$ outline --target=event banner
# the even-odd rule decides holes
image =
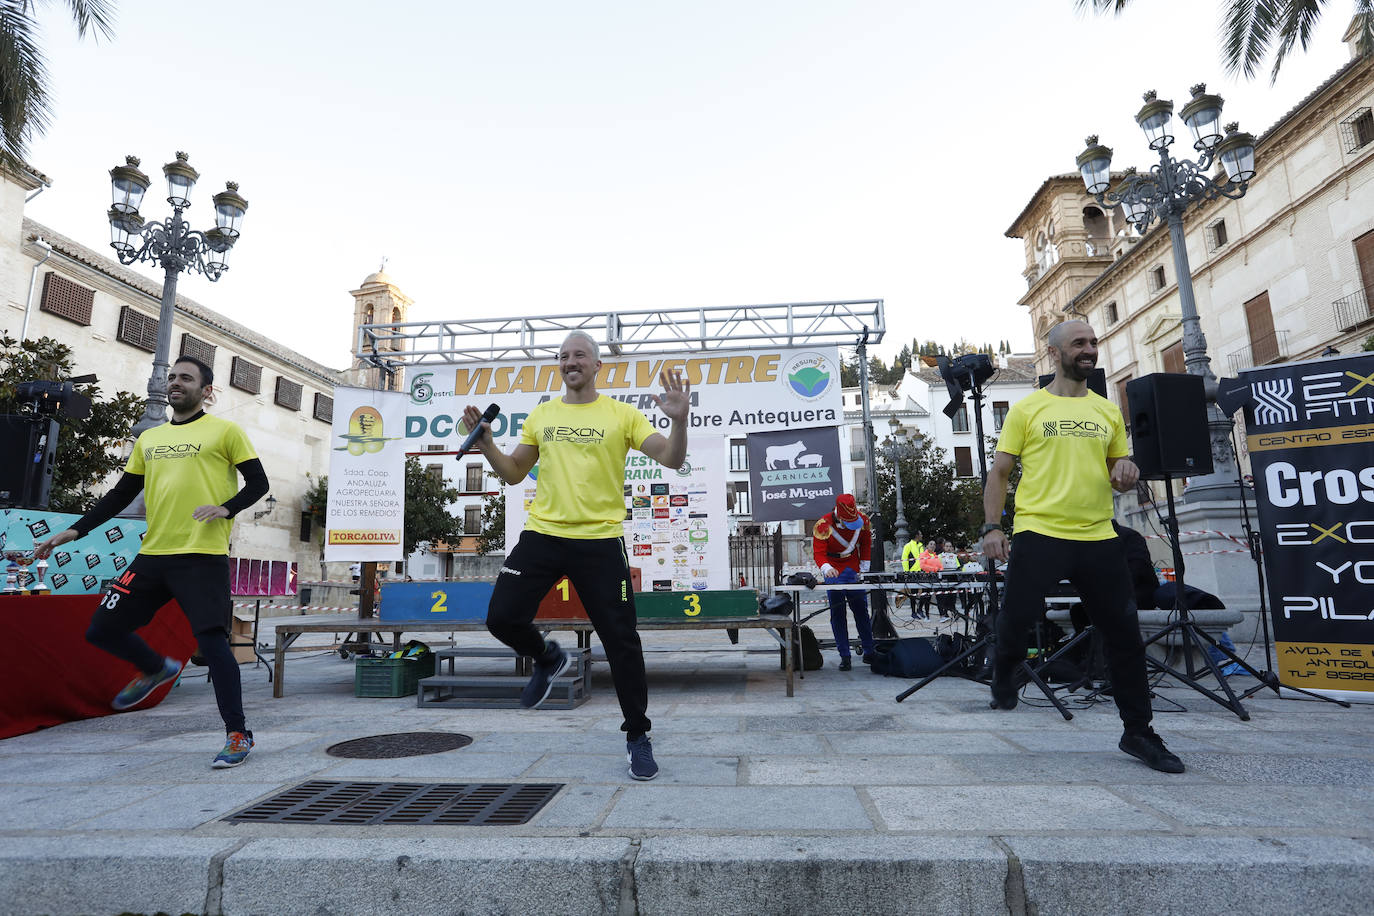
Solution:
[[[685,465],[676,472],[633,449],[626,455],[624,490],[626,511],[623,534],[631,566],[640,569],[642,591],[697,591],[729,588],[728,527],[725,516],[725,444],[715,437],[691,437]],[[506,488],[506,549],[509,553],[517,541],[536,493],[538,464],[524,482]]]
[[[841,462],[837,427],[787,429],[754,433],[747,435],[747,447],[752,518],[760,522],[795,520],[818,518],[834,508],[836,497],[843,491]]]
[[[408,396],[404,393],[361,388],[339,387],[335,388],[325,538],[325,561],[330,562],[374,561],[379,562],[402,560],[405,495],[404,491],[405,425]]]
[[[667,435],[671,424],[652,398],[661,393],[660,372],[679,370],[691,387],[690,434],[729,436],[754,431],[841,424],[843,417],[838,346],[812,348],[713,352],[709,355],[676,356],[671,354],[615,356],[604,353],[597,380],[598,393],[629,403],[644,412],[656,429]],[[491,427],[497,445],[507,452],[515,445],[526,417],[537,404],[561,395],[563,384],[556,359],[544,362],[522,361],[472,362],[450,367],[422,367],[408,371],[407,406],[403,434],[407,440],[457,445],[467,433],[460,420],[464,406],[471,404],[483,410],[494,402],[501,412]]]
[[[4,588],[10,588],[9,576],[14,575],[14,586],[19,589],[35,589],[40,581],[52,595],[96,594],[103,591],[107,583],[125,569],[137,554],[146,530],[146,520],[116,517],[98,526],[85,536],[61,546],[45,561],[36,561],[33,555],[34,546],[56,533],[70,527],[81,515],[34,509],[0,509],[0,553],[4,558]]]
[[[1251,387],[1246,412],[1247,440],[1255,483],[1280,681],[1286,685],[1358,699],[1374,700],[1374,353],[1257,368],[1241,374]]]

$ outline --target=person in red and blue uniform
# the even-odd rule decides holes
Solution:
[[[859,573],[869,571],[872,545],[872,531],[869,519],[859,511],[851,494],[841,494],[837,498],[834,510],[818,520],[813,529],[813,556],[827,584],[857,584]],[[832,630],[840,657],[840,671],[850,670],[852,666],[845,605],[847,601],[854,618],[865,663],[871,663],[874,653],[874,642],[866,592],[861,590],[835,590],[828,593]]]

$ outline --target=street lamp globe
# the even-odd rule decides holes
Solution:
[[[1172,101],[1158,99],[1155,92],[1151,90],[1144,94],[1145,103],[1136,116],[1136,121],[1146,135],[1150,150],[1160,150],[1170,145],[1174,139],[1170,125],[1173,109]]]
[[[199,176],[199,172],[189,165],[188,156],[185,152],[178,151],[174,160],[164,165],[163,170],[167,182],[168,192],[167,202],[176,209],[185,209],[190,207],[190,195]]]
[[[1194,148],[1201,152],[1212,148],[1224,138],[1220,129],[1221,112],[1224,101],[1220,96],[1206,93],[1206,84],[1200,83],[1190,88],[1192,99],[1180,110],[1180,115],[1194,137]]]

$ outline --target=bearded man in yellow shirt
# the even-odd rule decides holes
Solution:
[[[1015,668],[1025,658],[1029,631],[1043,613],[1045,595],[1061,578],[1070,580],[1103,638],[1117,706],[1125,730],[1119,748],[1161,772],[1182,773],[1185,767],[1154,732],[1144,650],[1123,544],[1113,528],[1112,489],[1125,493],[1135,487],[1140,471],[1129,458],[1125,428],[1119,408],[1086,387],[1098,357],[1098,340],[1092,328],[1084,321],[1065,321],[1050,330],[1047,349],[1058,370],[1050,384],[1013,404],[1004,422],[984,494],[983,550],[990,563],[1009,559],[1005,591],[997,626],[991,707],[1011,710],[1017,703]],[[1001,527],[1008,479],[1019,457],[1023,473],[1015,497],[1015,533],[1010,545]]]
[[[480,424],[485,428],[478,444],[485,459],[507,484],[520,483],[538,461],[540,467],[536,495],[519,541],[507,555],[490,598],[487,621],[489,631],[512,649],[535,660],[533,676],[522,694],[521,705],[535,708],[548,697],[554,680],[572,663],[568,653],[552,640],[546,641],[532,622],[540,601],[564,574],[571,580],[603,645],[624,719],[630,777],[647,781],[659,774],[648,737],[647,684],[624,540],[624,462],[627,451],[633,447],[671,470],[681,468],[686,457],[691,385],[676,371],[660,374],[664,394],[651,396],[672,424],[668,437],[658,433],[639,410],[595,390],[600,365],[598,344],[585,332],[573,331],[560,346],[559,365],[565,388],[564,396],[540,403],[528,416],[516,446],[509,454],[499,451],[477,406],[465,407],[464,420],[470,430]]]

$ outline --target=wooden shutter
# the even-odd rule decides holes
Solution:
[[[1353,240],[1361,279],[1361,286],[1366,292],[1366,302],[1369,298],[1369,291],[1374,285],[1374,230]]]
[[[1163,371],[1170,373],[1186,373],[1185,355],[1181,341],[1164,350],[1162,354]]]
[[[1267,291],[1246,302],[1244,306],[1252,353],[1252,364],[1256,366],[1265,365],[1276,360],[1279,355],[1269,298]]]

